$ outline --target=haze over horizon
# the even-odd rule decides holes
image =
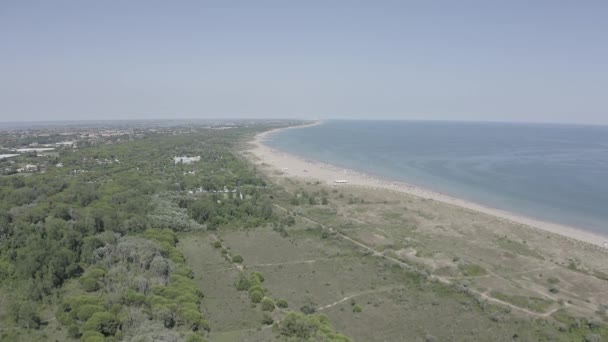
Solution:
[[[604,43],[608,25],[605,19],[608,3],[601,1],[573,3],[511,1],[503,3],[480,1],[448,2],[311,2],[301,3],[273,1],[256,2],[182,1],[177,4],[158,1],[100,2],[31,2],[7,1],[0,3],[0,121],[26,121],[128,119],[307,118],[504,121],[594,124],[608,124],[605,90],[608,86],[608,45]]]

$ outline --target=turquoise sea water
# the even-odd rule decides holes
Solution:
[[[397,121],[329,121],[317,126],[277,132],[266,142],[271,147],[304,157],[386,178],[405,182],[500,209],[547,221],[568,225],[607,234],[608,230],[608,126],[447,122]]]

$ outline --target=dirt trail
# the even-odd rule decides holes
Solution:
[[[402,286],[387,286],[389,287],[384,287],[376,289],[368,290],[355,293],[351,295],[345,297],[337,301],[327,305],[319,307],[316,311],[320,311],[328,309],[339,304],[356,297],[369,294],[384,292],[390,291],[396,289],[405,288]]]
[[[253,267],[261,267],[278,266],[285,265],[306,264],[310,264],[315,263],[321,261],[331,259],[329,258],[325,258],[323,259],[303,260],[298,261],[294,261],[277,263],[273,263],[255,264],[251,264],[248,266]]]

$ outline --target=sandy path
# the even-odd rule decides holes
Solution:
[[[289,176],[318,180],[333,185],[336,180],[346,180],[349,184],[337,186],[356,186],[394,191],[416,196],[421,198],[433,200],[457,206],[465,209],[490,215],[499,219],[526,226],[532,229],[539,229],[596,245],[601,246],[608,240],[608,236],[568,226],[538,220],[453,197],[445,194],[432,191],[406,183],[386,180],[361,173],[312,160],[307,160],[270,148],[263,143],[270,135],[280,130],[296,129],[321,124],[317,122],[310,125],[298,126],[272,130],[258,134],[252,142],[254,146],[249,152],[257,159],[253,161],[259,164],[266,164]]]

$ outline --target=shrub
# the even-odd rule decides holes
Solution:
[[[274,319],[273,318],[269,313],[265,312],[264,311],[262,318],[262,324],[267,325],[271,325],[274,323]]]
[[[192,279],[193,277],[193,273],[191,269],[187,267],[183,266],[180,266],[172,272],[172,276],[180,276]]]
[[[360,306],[357,304],[356,303],[353,307],[352,311],[355,313],[359,313],[363,311],[362,310],[361,306]]]
[[[236,255],[232,257],[232,262],[235,263],[242,263],[243,261],[243,260],[242,256],[238,255]]]
[[[294,337],[298,340],[330,341],[341,342],[351,342],[349,338],[334,331],[329,322],[327,316],[318,314],[312,315],[304,315],[300,313],[290,312],[283,320],[279,322],[277,330],[283,335],[289,337]]]
[[[203,320],[201,314],[196,310],[188,309],[183,311],[180,315],[180,316],[184,321],[187,326],[189,326],[190,329],[194,331],[198,330],[201,326],[201,321]]]
[[[125,304],[130,305],[141,305],[145,302],[146,298],[146,296],[142,293],[137,292],[132,289],[129,289],[125,292],[124,299]]]
[[[102,278],[106,275],[106,271],[103,269],[98,267],[94,267],[92,268],[86,272],[87,276],[88,276],[94,279],[100,279]]]
[[[79,282],[84,291],[91,292],[96,291],[99,289],[99,285],[96,279],[93,278],[88,276],[84,276],[79,279]]]
[[[280,299],[276,302],[276,306],[280,308],[288,308],[288,302],[284,299]]]
[[[309,339],[315,335],[319,327],[315,322],[310,320],[305,316],[292,312],[287,315],[280,323],[280,330],[281,334],[290,337],[296,337],[302,339]]]
[[[253,303],[259,303],[264,297],[263,293],[257,290],[254,291],[250,293],[250,298]]]
[[[602,341],[602,337],[600,335],[596,334],[589,334],[585,336],[584,339],[585,342],[598,342]]]
[[[78,338],[82,335],[81,334],[77,325],[73,324],[69,326],[68,329],[67,333],[69,337],[74,338]]]
[[[118,327],[118,323],[116,319],[112,314],[108,312],[103,311],[101,312],[96,312],[87,320],[83,326],[83,331],[95,331],[100,333],[106,336],[114,335]]]
[[[160,255],[156,255],[150,263],[149,269],[154,275],[164,277],[168,275],[170,271],[170,267],[169,262],[165,258]]]
[[[307,315],[313,314],[317,311],[316,310],[314,306],[310,304],[303,305],[300,309],[301,312]]]
[[[203,330],[207,332],[211,331],[210,330],[210,326],[208,322],[204,319],[202,319],[199,324],[199,330]]]
[[[253,272],[250,276],[250,280],[257,279],[259,283],[263,283],[265,279],[261,273],[256,271],[257,272]],[[253,281],[252,282],[253,284]]]
[[[17,304],[17,302],[15,307],[11,308],[11,312],[13,313],[13,319],[19,326],[30,329],[37,329],[40,327],[41,321],[36,309],[32,304],[25,302]]]
[[[213,247],[218,249],[222,247],[222,245],[220,241],[216,241],[213,243]]]
[[[235,285],[237,290],[240,291],[244,291],[249,289],[250,287],[250,283],[248,279],[242,274],[241,274],[239,278],[239,279]]]
[[[104,335],[98,332],[94,331],[86,331],[82,336],[81,341],[84,342],[103,342],[106,340],[105,339]]]
[[[250,294],[255,291],[258,291],[262,293],[262,294],[266,292],[265,291],[260,285],[250,285],[248,291]]]
[[[77,310],[76,313],[77,318],[82,321],[87,321],[94,313],[104,311],[104,307],[99,305],[88,304],[80,306]]]
[[[275,307],[275,303],[274,302],[271,298],[266,297],[262,299],[261,303],[261,307],[262,311],[266,311],[270,312],[274,311]]]

